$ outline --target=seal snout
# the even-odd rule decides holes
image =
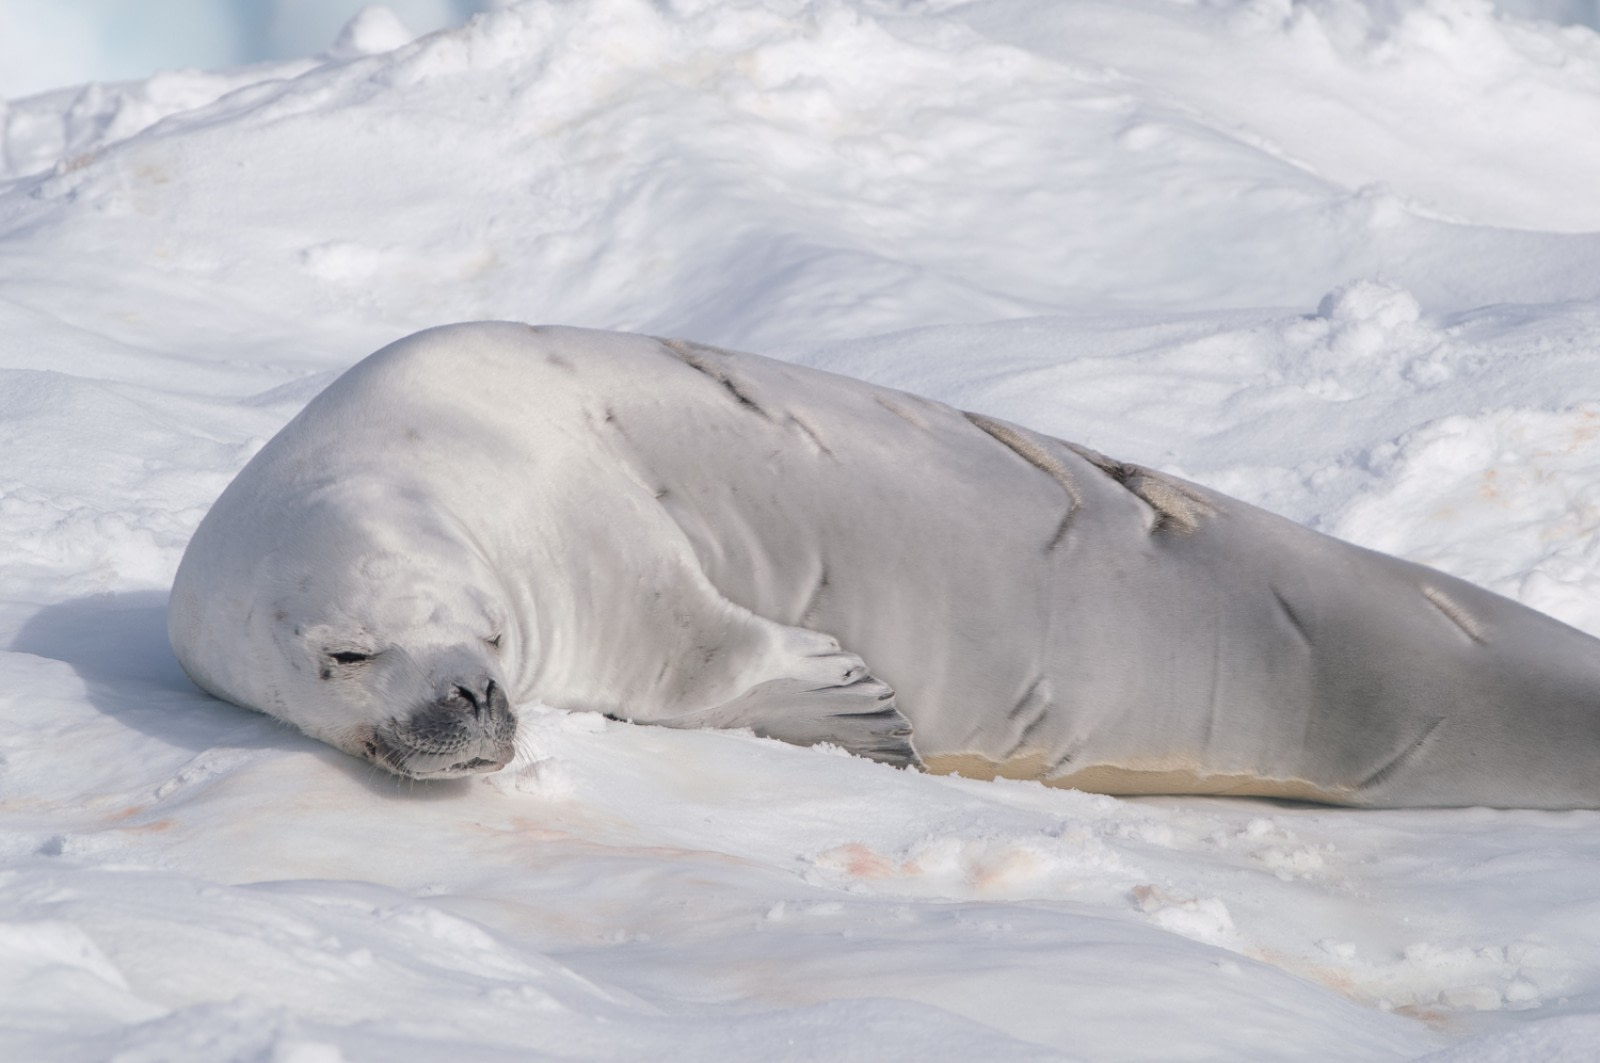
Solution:
[[[489,677],[479,686],[457,682],[446,699],[457,703],[476,718],[481,718],[485,712],[493,713],[497,707],[502,711],[507,711],[507,703],[503,692],[493,679]]]
[[[491,677],[456,677],[444,683],[439,697],[374,730],[372,759],[398,774],[416,778],[443,778],[500,769],[513,758],[516,720],[502,686]]]

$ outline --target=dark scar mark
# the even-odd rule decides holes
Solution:
[[[1008,760],[1022,753],[1037,730],[1047,717],[1052,706],[1047,680],[1042,676],[1036,678],[1008,713],[1008,719],[1016,720],[1031,708],[1033,712],[1032,718],[1020,731],[1010,750],[1003,759]]]
[[[1048,703],[1041,703],[1034,718],[1024,727],[1013,746],[1003,759],[1008,760],[1023,753],[1028,747],[1029,741],[1040,726],[1047,718],[1050,707]]]
[[[965,412],[967,420],[1056,482],[1068,496],[1068,507],[1046,547],[1046,552],[1054,549],[1065,539],[1073,517],[1082,503],[1082,495],[1073,476],[1057,457],[1012,427],[979,414]]]
[[[1312,643],[1308,628],[1304,621],[1295,611],[1276,587],[1271,587],[1271,592],[1281,612],[1306,646],[1310,647]]]
[[[1166,530],[1188,533],[1198,529],[1201,519],[1215,515],[1216,510],[1202,495],[1190,488],[1139,465],[1116,461],[1088,448],[1070,443],[1063,444],[1155,510],[1156,518],[1150,529],[1151,534]]]
[[[720,353],[717,349],[677,339],[666,339],[659,341],[687,366],[705,375],[723,387],[739,404],[766,419],[772,419],[767,411],[748,394],[728,372],[712,360],[713,356]]]
[[[771,413],[756,400],[727,368],[719,364],[716,359],[734,354],[719,348],[678,339],[662,339],[658,340],[683,363],[713,380],[722,387],[743,407],[770,421],[774,419]],[[805,420],[792,412],[786,414],[786,423],[801,433],[821,453],[833,458],[833,451],[823,440],[818,432]]]
[[[801,624],[804,625],[815,619],[815,612],[818,607],[823,596],[830,587],[830,576],[827,568],[824,564],[819,574],[811,594],[806,603],[801,613]]]
[[[1022,696],[1008,712],[1008,719],[1017,719],[1027,707],[1037,699],[1039,688],[1044,681],[1044,677],[1037,677],[1029,686]]]
[[[1369,789],[1382,783],[1419,754],[1431,736],[1443,722],[1443,717],[1433,717],[1421,735],[1358,784],[1358,790]]]
[[[817,449],[830,458],[834,456],[832,451],[822,440],[815,430],[805,421],[793,413],[789,413],[789,422],[808,438]]]

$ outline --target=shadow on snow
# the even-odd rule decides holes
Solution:
[[[309,752],[366,784],[374,792],[384,796],[445,797],[461,791],[460,780],[441,780],[424,785],[389,775],[306,736],[275,719],[210,696],[191,683],[176,658],[167,639],[167,593],[161,590],[91,595],[43,607],[25,622],[7,649],[65,663],[84,681],[86,698],[95,709],[126,726],[171,745],[198,753],[216,747]]]

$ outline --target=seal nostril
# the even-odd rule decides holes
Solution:
[[[482,698],[469,687],[457,684],[455,688],[455,696],[464,701],[471,709],[474,715],[481,713],[486,699]]]

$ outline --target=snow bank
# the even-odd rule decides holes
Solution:
[[[400,783],[190,687],[163,643],[165,592],[189,532],[234,471],[340,369],[389,338],[450,319],[501,317],[630,328],[758,349],[924,393],[1199,479],[1337,534],[1442,566],[1600,633],[1596,476],[1600,463],[1600,148],[1594,140],[1600,41],[1576,10],[1531,22],[1467,0],[1064,4],[580,0],[516,5],[415,41],[375,12],[301,59],[60,90],[0,106],[0,597],[0,1055],[60,1059],[768,1058],[1445,1059],[1577,1058],[1600,1016],[1600,813],[1334,811],[1251,801],[1111,798],[912,774],[738,735],[650,731],[528,706],[523,756],[498,776],[420,787]]]
[[[296,59],[324,52],[345,26],[360,17],[372,25],[381,19],[390,49],[423,33],[458,24],[490,5],[490,0],[389,0],[385,5],[369,5],[363,0],[73,0],[69,5],[50,0],[0,0],[0,97],[18,98],[71,84],[146,79],[160,70],[214,68],[271,60]],[[394,40],[393,26],[403,27],[404,40]]]

